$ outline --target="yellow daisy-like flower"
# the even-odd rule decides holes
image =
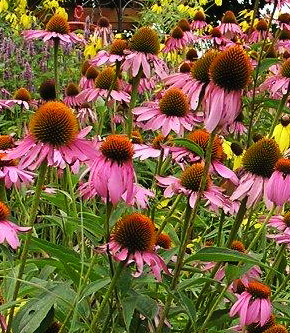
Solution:
[[[55,12],[57,14],[61,16],[66,20],[68,20],[68,15],[65,9],[66,8],[60,7],[58,7]]]
[[[157,14],[161,14],[162,12],[162,7],[157,4],[155,4],[151,7],[151,11],[157,13]]]
[[[246,21],[245,20],[239,23],[241,28],[243,31],[247,31],[247,30],[250,26],[250,24]]]
[[[90,37],[90,42],[85,48],[84,52],[85,58],[90,58],[94,57],[97,53],[102,47],[102,43],[101,38],[98,38],[98,37],[94,35]]]
[[[222,4],[222,0],[215,0],[215,4],[218,6],[221,6]]]
[[[274,139],[278,144],[281,151],[282,152],[284,152],[289,148],[290,144],[290,124],[283,126],[281,123],[277,125],[276,126],[273,133],[273,137]]]
[[[5,0],[0,0],[0,13],[4,12],[8,10],[8,2]]]
[[[231,142],[224,140],[222,146],[223,146],[223,150],[227,157],[229,159],[233,158],[234,155],[231,149]]]
[[[181,4],[177,6],[177,10],[182,13],[186,13],[189,9],[189,7],[187,4],[186,6],[183,4]]]
[[[33,19],[32,18],[32,17],[26,14],[22,14],[21,19],[20,17],[20,22],[24,28],[25,29],[29,29],[31,27]]]

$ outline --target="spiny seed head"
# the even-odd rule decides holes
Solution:
[[[236,293],[238,293],[240,295],[246,290],[245,286],[242,281],[241,279],[237,279],[234,281]]]
[[[257,298],[264,299],[268,298],[271,294],[271,290],[268,286],[261,283],[257,281],[252,281],[248,283],[248,287],[246,287],[247,292],[251,294],[253,297]]]
[[[171,245],[171,241],[170,237],[166,234],[164,233],[162,233],[157,236],[156,245],[157,245],[165,249],[170,249]]]
[[[0,135],[0,150],[5,150],[13,148],[15,146],[13,137],[9,135]]]
[[[7,220],[8,216],[10,215],[10,211],[8,207],[2,202],[0,202],[0,221],[4,221]]]
[[[246,251],[245,248],[244,244],[242,242],[235,240],[233,241],[232,242],[230,246],[230,249],[235,250],[239,252],[244,253]]]
[[[178,26],[183,30],[181,31],[187,32],[185,31],[190,31],[190,25],[187,19],[182,19],[178,22]]]
[[[290,116],[286,114],[287,115],[283,115],[280,120],[280,122],[284,128],[285,127],[288,126],[290,123]]]
[[[137,213],[133,213],[133,214],[125,216],[117,222],[113,232],[112,239],[116,242],[121,245],[122,248],[127,248],[129,252],[134,254],[137,251],[141,252],[146,251],[152,251],[155,243],[155,228],[154,224],[150,218],[144,215]]]
[[[143,143],[143,139],[142,136],[139,131],[135,130],[133,132],[132,130],[131,138],[131,142],[134,144],[141,144]]]
[[[258,133],[254,133],[253,136],[253,142],[255,143],[264,138],[264,136]]]
[[[267,45],[265,48],[265,58],[276,58],[277,56],[277,54],[276,50],[273,45]]]
[[[235,142],[234,142],[232,143],[231,144],[231,149],[233,153],[237,156],[238,156],[242,155],[243,151],[243,149],[241,145]]]
[[[288,13],[283,13],[278,16],[278,20],[280,23],[284,23],[289,24],[290,22],[290,14]]]
[[[212,37],[221,38],[222,36],[222,34],[219,28],[218,27],[214,27],[211,31],[211,33],[210,33]]]
[[[0,167],[11,166],[17,166],[18,163],[17,160],[8,160],[6,159],[8,154],[4,153],[0,153]]]
[[[50,19],[47,24],[46,26],[46,30],[50,32],[54,32],[62,34],[68,34],[70,31],[69,25],[67,20],[61,15],[57,14],[54,14]]]
[[[81,70],[82,76],[85,76],[87,71],[90,66],[90,64],[89,60],[85,60],[82,65]]]
[[[191,166],[185,169],[182,174],[180,180],[181,185],[188,190],[195,192],[198,192],[200,185],[203,173],[204,168],[204,164],[202,163],[196,163]],[[206,191],[209,187],[211,180],[209,176],[207,178],[206,185],[204,191]]]
[[[97,69],[93,66],[89,66],[89,68],[87,70],[85,75],[87,79],[92,79],[92,80],[96,79],[99,73]]]
[[[197,144],[201,147],[204,152],[206,152],[207,146],[209,141],[210,135],[205,129],[199,129],[192,132],[187,135],[187,139],[188,139]],[[212,154],[211,156],[212,160],[217,160],[222,161],[224,157],[224,154],[222,146],[222,142],[220,138],[216,135],[213,144],[212,150]]]
[[[180,39],[182,38],[184,34],[181,28],[177,26],[177,27],[174,28],[171,33],[171,37],[175,39]]]
[[[285,40],[289,40],[290,38],[290,31],[289,31],[285,29],[284,29],[280,32],[279,39],[280,40],[284,41]]]
[[[266,20],[264,19],[260,19],[257,24],[256,27],[257,30],[260,31],[267,31],[268,24]]]
[[[283,77],[290,78],[290,58],[285,61],[284,62],[281,68],[280,73]]]
[[[282,325],[276,325],[272,326],[263,332],[266,333],[288,333],[288,331],[286,327]]]
[[[249,84],[252,67],[250,63],[250,59],[241,46],[237,45],[228,48],[227,50],[221,52],[213,61],[211,65],[209,70],[211,79],[213,80],[215,84],[229,91],[243,89]]]
[[[290,227],[290,211],[289,211],[285,213],[284,212],[283,221],[288,227]]]
[[[161,112],[167,116],[185,117],[188,114],[189,110],[189,105],[188,100],[186,96],[182,91],[181,89],[173,87],[168,90],[164,95],[159,102],[159,107]]]
[[[247,326],[247,332],[250,333],[262,333],[266,331],[269,328],[275,325],[275,318],[272,314],[268,320],[265,325],[261,326],[259,324],[255,323],[253,323]]]
[[[131,161],[134,153],[133,146],[131,142],[128,138],[128,137],[120,135],[109,135],[106,139],[102,144],[100,148],[100,150],[105,157],[120,164],[124,163],[125,162]]]
[[[16,98],[14,99],[25,101],[27,102],[31,100],[31,96],[27,89],[26,89],[22,87],[23,88],[19,88],[16,92],[14,97]]]
[[[190,63],[184,62],[184,64],[183,62],[179,68],[179,71],[182,73],[190,73],[191,69],[191,67],[192,67]]]
[[[160,49],[160,44],[157,32],[148,27],[143,27],[139,29],[138,29],[134,35],[131,40],[131,48],[136,51],[138,52],[149,53],[155,55],[157,55]]]
[[[29,126],[30,133],[34,136],[35,140],[43,143],[53,145],[51,146],[58,147],[68,145],[73,141],[76,136],[78,132],[78,123],[76,118],[71,109],[62,102],[47,102],[41,106],[36,112],[30,121]]]
[[[114,79],[115,75],[115,71],[112,67],[108,67],[106,68],[105,68],[100,72],[95,81],[95,87],[97,88],[109,90]],[[113,88],[113,90],[119,90],[119,80],[117,79]]]
[[[218,55],[218,51],[211,50],[213,51],[209,51],[202,56],[201,58],[194,62],[194,63],[191,70],[191,74],[193,78],[197,80],[202,82],[207,83],[210,81],[209,72],[209,70],[214,60]]]
[[[170,146],[172,145],[173,139],[170,135],[165,138],[164,135],[160,134],[159,133],[152,141],[151,146],[156,149],[161,149],[163,144]]]
[[[115,39],[111,45],[110,50],[111,55],[112,54],[122,56],[124,55],[124,50],[129,48],[129,45],[127,41],[122,39],[116,39],[116,41]]]
[[[100,17],[97,23],[98,26],[102,28],[106,28],[109,27],[110,23],[108,19],[106,17],[102,16],[103,17]]]
[[[285,158],[282,158],[278,160],[275,167],[276,170],[284,174],[284,176],[286,176],[290,174],[290,160]]]
[[[48,79],[41,83],[40,87],[39,88],[39,93],[42,99],[45,101],[55,100],[56,99],[55,80],[53,79]]]
[[[186,54],[186,60],[190,61],[194,61],[198,59],[198,54],[196,50],[192,48],[188,50]]]
[[[66,90],[66,95],[69,96],[74,96],[78,95],[79,91],[79,89],[77,85],[72,82],[71,82],[67,85]]]
[[[245,170],[255,175],[261,176],[265,178],[269,178],[272,174],[274,170],[275,166],[281,155],[278,144],[273,139],[263,138],[252,145],[245,153],[243,159],[243,165]]]
[[[196,21],[205,21],[206,19],[205,15],[203,11],[197,10],[199,11],[196,11],[193,17],[193,20]]]
[[[234,24],[233,23],[237,24],[237,21],[235,16],[233,12],[231,11],[226,11],[226,12],[222,18],[222,23],[230,23]]]

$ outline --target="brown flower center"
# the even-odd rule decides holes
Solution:
[[[4,150],[12,148],[16,145],[14,145],[14,140],[12,136],[8,135],[0,135],[0,150]]]
[[[275,325],[275,318],[272,314],[269,319],[266,323],[265,325],[261,326],[260,325],[256,323],[252,323],[251,325],[247,326],[247,332],[250,333],[262,333],[266,331],[269,328]]]
[[[85,75],[87,79],[92,79],[92,80],[96,79],[99,73],[97,69],[93,66],[89,66],[89,68],[87,70]]]
[[[79,88],[72,82],[71,82],[67,85],[66,90],[66,95],[69,96],[74,96],[78,95],[79,91]]]
[[[186,54],[186,60],[190,61],[194,61],[198,59],[198,54],[196,50],[192,48],[188,50]]]
[[[171,246],[171,239],[167,234],[163,233],[159,234],[156,241],[156,245],[158,245],[163,248],[165,249],[169,249]]]
[[[132,38],[131,43],[131,48],[136,51],[138,52],[149,53],[155,55],[157,55],[160,49],[160,44],[157,32],[148,27],[143,27],[139,29],[138,29]]]
[[[243,149],[241,145],[237,143],[233,142],[232,144],[231,142],[231,149],[233,153],[237,156],[238,156],[242,155],[243,151]]]
[[[206,20],[205,15],[203,12],[204,11],[197,10],[199,11],[196,11],[193,17],[193,20],[196,21],[204,21]]]
[[[181,89],[173,87],[168,90],[164,95],[159,102],[159,107],[161,112],[167,116],[185,117],[189,111],[189,107],[188,100],[186,96],[182,91]]]
[[[214,37],[221,38],[222,36],[222,34],[219,28],[218,27],[214,27],[211,31],[211,33],[210,33],[212,37]]]
[[[183,30],[181,31],[187,32],[185,31],[190,31],[190,25],[188,21],[189,20],[183,19],[182,19],[178,22],[178,26]]]
[[[278,160],[275,167],[277,171],[278,171],[284,174],[284,176],[289,175],[290,173],[290,160],[285,158],[282,158]]]
[[[267,333],[288,333],[288,331],[286,327],[282,325],[276,325],[272,326],[266,330],[262,332]]]
[[[278,144],[272,139],[264,138],[258,141],[251,146],[245,153],[243,159],[243,165],[246,171],[250,172],[255,175],[261,176],[265,178],[269,178],[272,174],[274,170],[275,165],[280,157],[280,152]]]
[[[109,135],[106,139],[102,144],[100,148],[100,150],[105,157],[113,161],[115,161],[121,164],[121,163],[126,162],[132,160],[133,155],[134,153],[132,144],[128,138],[128,137],[120,135]]]
[[[290,31],[286,30],[282,30],[280,33],[279,38],[281,40],[289,40],[290,38]]]
[[[196,163],[191,166],[185,169],[182,174],[180,180],[181,185],[188,190],[195,192],[198,192],[200,185],[203,173],[204,168],[204,164],[202,163]],[[204,191],[206,191],[209,187],[211,180],[209,176],[208,175],[206,185]]]
[[[98,26],[104,28],[105,28],[109,27],[110,23],[108,19],[107,18],[103,16],[104,17],[100,17],[97,23]]]
[[[262,19],[260,19],[257,24],[256,27],[257,30],[260,31],[267,31],[268,24],[266,20]]]
[[[27,102],[31,100],[31,96],[27,89],[23,88],[20,88],[16,91],[15,95],[15,99],[25,101]]]
[[[61,102],[47,102],[41,106],[36,112],[30,121],[29,126],[30,133],[33,135],[36,140],[56,147],[68,145],[73,141],[76,136],[78,132],[78,123],[76,118],[71,109]]]
[[[284,23],[289,24],[290,22],[290,14],[288,13],[283,13],[279,15],[278,20],[280,23]]]
[[[231,243],[230,248],[231,249],[242,253],[246,253],[244,252],[246,251],[243,243],[239,241],[235,240]]]
[[[246,288],[241,279],[238,279],[234,281],[235,285],[236,293],[238,293],[240,296],[246,289]]]
[[[82,65],[81,70],[82,76],[85,76],[87,71],[90,66],[90,64],[89,60],[85,60]]]
[[[57,14],[54,14],[50,19],[47,24],[46,26],[46,30],[50,32],[54,32],[62,34],[68,34],[70,31],[69,25],[67,20],[61,15]]]
[[[261,283],[257,281],[252,281],[250,282],[249,282],[248,286],[246,289],[253,297],[257,298],[264,299],[268,298],[271,294],[271,290],[268,286]]]
[[[210,81],[209,72],[210,67],[214,59],[217,57],[218,53],[217,51],[210,51],[206,53],[205,53],[201,58],[194,62],[194,63],[191,70],[191,74],[193,78],[197,80],[202,82],[207,83]]]
[[[290,78],[290,58],[289,58],[285,61],[284,62],[281,68],[280,73],[283,77]]]
[[[288,211],[288,212],[284,214],[283,219],[284,223],[289,227],[290,227],[290,211]]]
[[[177,26],[178,27],[175,27],[171,33],[172,38],[179,39],[181,39],[182,38],[184,34],[181,28]]]
[[[39,88],[39,93],[41,97],[44,101],[55,100],[56,98],[55,82],[54,79],[49,79],[43,82],[42,82]]]
[[[183,73],[190,73],[191,69],[191,65],[189,63],[185,62],[183,63],[182,63],[179,69],[180,72]]]
[[[10,211],[8,207],[2,202],[0,202],[0,221],[8,220],[7,219],[10,214]]]
[[[172,145],[172,136],[168,135],[170,136],[165,137],[161,134],[158,134],[153,140],[151,144],[153,148],[157,149],[161,149],[163,144]]]
[[[127,248],[130,253],[134,253],[137,251],[141,252],[146,251],[152,251],[155,241],[155,228],[154,224],[150,218],[144,215],[137,213],[133,213],[133,214],[125,216],[117,222],[113,232],[112,239],[116,242],[121,245],[122,248]]]
[[[244,89],[248,85],[250,81],[250,77],[252,68],[250,63],[250,59],[241,46],[237,45],[228,48],[228,49],[220,53],[213,61],[210,67],[210,75],[215,84],[229,91]]]
[[[97,88],[109,90],[113,81],[114,81],[115,75],[115,70],[111,67],[107,67],[100,72],[95,81],[95,87]],[[113,90],[119,90],[119,82],[118,77],[114,85]]]
[[[124,50],[129,48],[129,45],[127,41],[125,40],[119,39],[115,39],[117,40],[114,40],[110,48],[110,53],[116,55],[123,56],[124,54]]]
[[[231,11],[227,11],[224,15],[222,19],[222,23],[228,23],[237,24],[237,21],[235,16],[233,12]]]

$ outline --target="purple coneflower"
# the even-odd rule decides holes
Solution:
[[[191,27],[187,19],[181,19],[177,24],[177,25],[183,32],[185,36],[188,41],[188,43],[193,43],[196,39],[196,37],[192,34],[191,29]]]
[[[233,12],[231,11],[227,11],[222,18],[220,27],[219,28],[222,34],[229,37],[230,38],[234,37],[236,34],[241,35],[242,33],[242,31],[240,27],[237,22],[236,18]]]
[[[66,104],[70,107],[80,106],[76,99],[76,97],[79,93],[79,88],[72,82],[70,82],[67,86],[65,90],[65,95],[64,100],[63,100],[65,104]]]
[[[237,295],[238,299],[232,307],[230,311],[230,316],[235,316],[233,315],[238,314],[240,318],[240,326],[248,325],[253,323],[257,323],[263,326],[269,319],[271,314],[272,308],[270,300],[271,291],[269,287],[259,282],[255,281],[252,281],[248,283],[245,291],[241,295]]]
[[[20,232],[25,232],[29,231],[32,227],[21,227],[15,224],[8,220],[8,218],[10,214],[10,212],[7,206],[2,202],[0,202],[0,242],[1,244],[5,242],[5,241],[14,249],[19,248],[20,244],[17,234]]]
[[[290,212],[286,212],[283,216],[279,215],[275,215],[271,217],[267,225],[276,229],[280,232],[285,233],[290,235]],[[264,220],[265,217],[261,217],[261,220]]]
[[[204,12],[200,10],[197,10],[194,15],[193,18],[193,20],[191,26],[192,30],[201,30],[205,28],[207,26],[206,19]]]
[[[184,132],[184,129],[191,130],[195,122],[195,118],[193,113],[191,113],[186,95],[178,88],[170,88],[159,101],[148,102],[142,107],[138,107],[133,110],[133,113],[137,116],[136,120],[145,124],[141,127],[146,130],[150,130],[154,131],[160,128],[163,135],[167,136],[172,129],[177,135],[182,136]]]
[[[189,42],[187,37],[179,26],[178,26],[174,28],[165,43],[165,47],[162,50],[163,53],[166,53],[171,52],[177,50],[183,49]]]
[[[102,46],[106,46],[110,44],[111,43],[113,39],[113,35],[112,26],[109,21],[106,17],[102,16],[103,17],[100,17],[97,23],[94,33],[97,37],[101,38]]]
[[[97,116],[95,111],[94,111],[89,103],[85,103],[81,104],[77,112],[77,119],[79,119],[80,123],[84,125],[88,125],[96,122],[97,120]]]
[[[279,26],[280,29],[282,30],[286,30],[290,31],[290,14],[288,13],[281,13],[278,17],[277,22]]]
[[[32,101],[31,96],[28,90],[22,87],[23,88],[20,88],[15,92],[14,97],[15,98],[4,101],[6,106],[11,107],[15,106],[13,105],[18,105],[26,109],[27,111],[29,108],[29,103]]]
[[[206,40],[209,40],[213,42],[213,46],[220,49],[230,45],[234,43],[233,42],[223,36],[219,28],[220,27],[214,27],[208,36],[203,36],[202,38]]]
[[[60,167],[62,170],[68,164],[70,165],[78,161],[84,161],[94,158],[96,154],[94,150],[84,138],[90,129],[89,127],[79,132],[77,120],[71,109],[61,102],[47,102],[41,106],[35,113],[30,121],[28,133],[15,149],[8,153],[7,159],[16,159],[20,158],[20,168],[28,168],[34,171],[44,160],[50,166]]]
[[[256,27],[251,33],[249,38],[249,42],[253,43],[257,43],[267,38],[272,39],[273,37],[271,33],[268,31],[267,33],[268,28],[268,24],[266,20],[264,19],[260,19],[256,25]]]
[[[170,274],[165,263],[161,257],[154,251],[154,247],[156,239],[155,230],[155,226],[152,220],[147,216],[137,213],[132,213],[134,214],[123,216],[116,224],[111,235],[109,243],[102,246],[99,249],[103,251],[108,251],[116,261],[125,261],[127,265],[135,262],[136,266],[136,271],[132,274],[134,278],[142,275],[144,268],[144,264],[147,264],[150,268],[157,281],[161,282],[161,271],[163,270],[166,274]]]

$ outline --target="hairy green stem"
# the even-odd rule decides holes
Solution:
[[[23,248],[22,254],[20,260],[21,261],[16,281],[12,299],[11,302],[16,301],[19,291],[28,255],[28,251],[29,245],[31,241],[33,228],[34,223],[37,216],[37,212],[38,208],[43,184],[44,184],[47,167],[46,162],[43,162],[40,167],[39,172],[38,178],[36,186],[33,200],[30,214],[30,218],[28,221],[28,225],[32,229],[27,233]],[[15,306],[12,306],[9,313],[9,319],[6,333],[10,333],[14,314]]]
[[[59,94],[59,90],[58,73],[58,53],[60,41],[59,38],[54,38],[54,58],[53,56],[54,62],[54,72],[55,86],[56,96],[58,99]]]

